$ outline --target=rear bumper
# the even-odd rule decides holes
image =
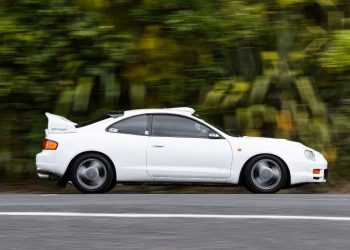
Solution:
[[[61,177],[58,176],[54,174],[46,172],[38,171],[37,172],[37,177],[41,180],[50,180],[55,181],[60,180]]]
[[[49,173],[37,172],[37,177],[42,180],[49,180],[50,178],[50,174]]]
[[[43,151],[37,154],[36,156],[36,160],[37,174],[39,179],[47,179],[45,180],[52,179],[55,175],[55,178],[63,176],[64,173],[61,173],[61,168],[56,164],[55,163],[56,152],[53,150],[43,150]]]

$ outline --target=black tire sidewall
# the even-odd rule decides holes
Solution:
[[[115,176],[112,164],[103,156],[99,154],[92,153],[88,153],[83,155],[82,155],[75,159],[71,168],[70,175],[71,175],[71,179],[74,185],[80,192],[85,193],[102,193],[107,192],[113,188],[115,184]],[[106,170],[106,178],[104,182],[100,187],[93,189],[89,189],[85,187],[80,184],[77,178],[77,171],[80,163],[87,159],[95,159],[102,162],[105,166]]]
[[[259,155],[250,160],[247,164],[247,167],[245,168],[244,175],[245,185],[248,190],[254,193],[275,193],[279,191],[280,189],[285,187],[287,183],[288,172],[287,167],[286,167],[284,162],[279,158],[275,156],[271,155]],[[252,180],[251,177],[251,173],[252,169],[256,162],[257,162],[264,159],[272,160],[275,162],[279,165],[281,172],[281,179],[278,184],[274,187],[270,189],[262,189],[256,186]]]

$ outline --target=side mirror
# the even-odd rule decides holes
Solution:
[[[219,134],[215,133],[209,133],[208,136],[210,139],[220,139],[221,138]]]

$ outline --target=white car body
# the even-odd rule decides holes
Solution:
[[[48,129],[46,129],[46,139],[58,142],[57,150],[44,150],[36,155],[37,174],[42,178],[48,178],[52,175],[61,178],[65,176],[67,169],[74,158],[85,152],[97,152],[101,153],[110,159],[115,167],[116,181],[121,182],[169,182],[239,184],[242,170],[246,163],[255,156],[265,154],[277,156],[288,166],[290,185],[325,182],[327,162],[321,153],[307,147],[303,144],[282,139],[277,139],[253,137],[232,137],[214,127],[203,120],[193,115],[194,111],[190,108],[176,108],[172,109],[146,109],[125,111],[122,116],[115,118],[111,117],[84,127],[76,127],[74,123],[63,117],[47,113],[48,121]],[[153,115],[174,115],[191,119],[209,128],[219,135],[222,139],[204,138],[188,138],[153,136],[147,131],[145,135],[137,135],[110,132],[107,128],[119,121],[142,114]],[[315,159],[306,159],[305,150],[313,151]],[[317,174],[312,173],[315,168],[321,171]]]

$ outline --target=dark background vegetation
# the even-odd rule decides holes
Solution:
[[[104,111],[156,107],[191,106],[204,118],[238,135],[277,137],[300,141],[322,152],[329,162],[330,178],[325,190],[349,191],[350,165],[350,1],[343,0],[125,0],[0,0],[0,183],[14,183],[35,179],[35,154],[39,152],[47,123],[44,111],[60,114],[78,123],[100,116]]]

